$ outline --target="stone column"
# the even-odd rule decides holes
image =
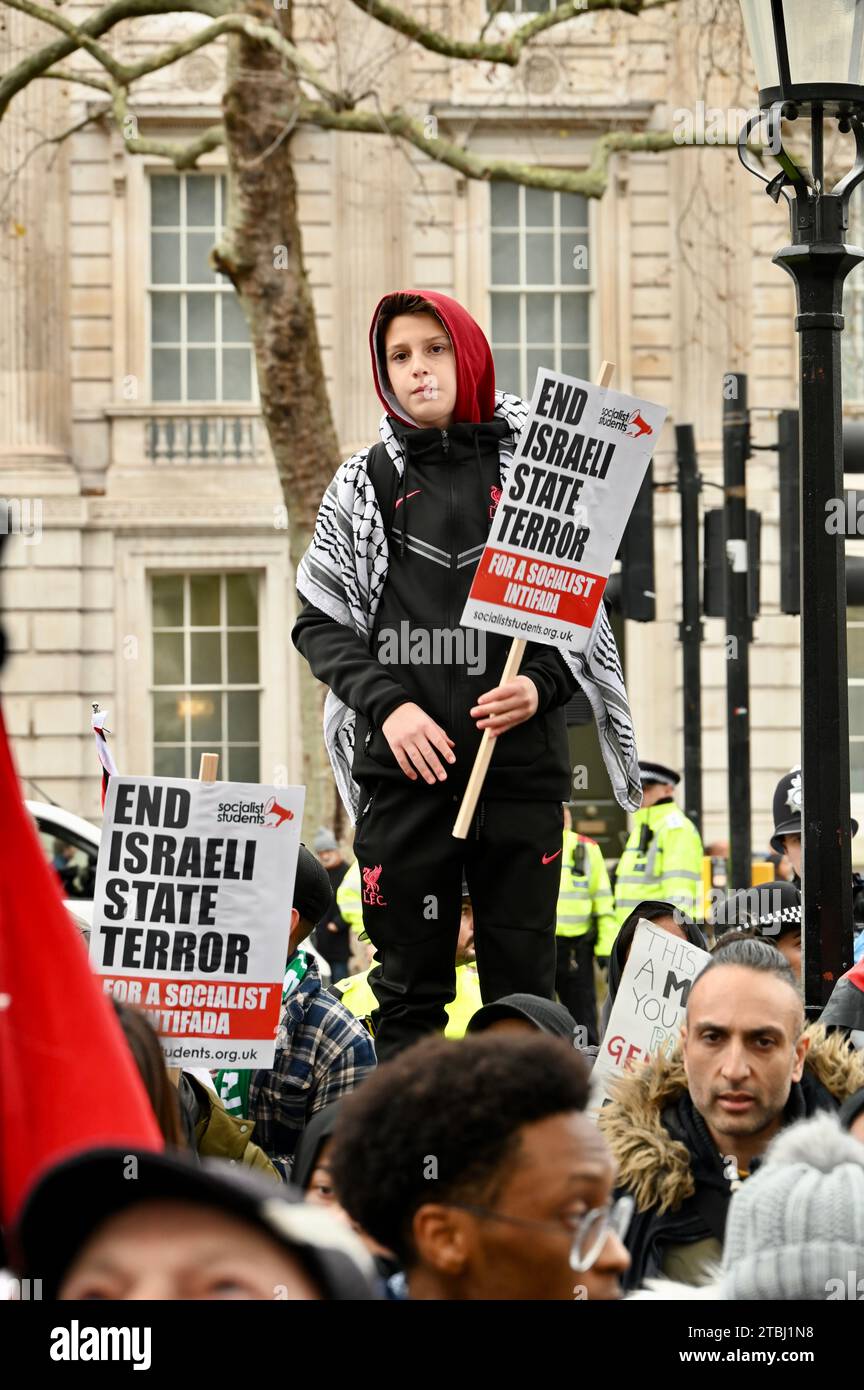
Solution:
[[[3,236],[0,245],[0,466],[22,476],[18,490],[25,490],[25,476],[31,473],[71,473],[71,416],[68,336],[66,208],[66,144],[38,147],[39,141],[61,132],[69,122],[67,87],[56,80],[36,79],[15,96],[3,120],[0,144],[0,180]],[[4,51],[1,65],[6,71],[48,41],[49,31],[15,10],[7,10],[0,45]],[[7,474],[6,490],[14,485]]]

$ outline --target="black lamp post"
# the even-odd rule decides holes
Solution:
[[[840,342],[844,278],[864,257],[863,249],[846,244],[849,198],[864,176],[864,0],[834,0],[827,6],[809,0],[740,0],[759,85],[760,115],[749,119],[738,140],[739,157],[747,169],[762,178],[775,202],[784,195],[790,207],[792,242],[773,257],[795,280],[798,309],[795,325],[800,337],[801,634],[804,944],[805,1003],[810,1021],[819,1015],[837,980],[852,965],[852,930],[847,655],[844,540],[826,529],[827,502],[843,495],[842,408]],[[826,120],[836,120],[841,133],[854,133],[855,165],[829,192],[824,189],[823,137]],[[800,168],[781,146],[781,120],[810,119],[810,169]],[[764,120],[781,171],[770,181],[746,146],[752,130]]]

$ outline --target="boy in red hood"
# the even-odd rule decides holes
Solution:
[[[525,402],[495,390],[491,350],[482,330],[460,304],[437,292],[406,291],[384,297],[372,317],[370,344],[375,388],[386,412],[380,424],[380,442],[343,463],[322,501],[313,541],[298,569],[298,589],[306,602],[291,636],[317,677],[329,686],[324,731],[340,790],[356,822],[354,849],[362,870],[364,926],[376,948],[377,963],[369,978],[379,1004],[373,1016],[379,1061],[446,1025],[445,1005],[453,1000],[463,872],[474,904],[476,956],[484,1002],[515,992],[554,997],[555,923],[562,843],[562,803],[569,795],[569,755],[563,708],[578,686],[557,648],[528,643],[519,676],[499,684],[510,639],[458,625],[526,413]],[[453,839],[453,822],[485,728],[499,740],[467,840]]]

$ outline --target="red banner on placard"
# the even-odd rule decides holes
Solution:
[[[604,577],[574,567],[553,562],[531,560],[520,554],[501,549],[487,548],[476,571],[468,599],[493,603],[516,612],[548,614],[554,618],[590,628],[596,615],[607,581]]]
[[[106,975],[102,977],[105,991],[142,1009],[149,1017],[162,1038],[203,1037],[226,1038],[231,1041],[272,1039],[278,1027],[281,1004],[281,987],[273,982],[253,983],[245,981],[235,984],[222,980],[204,982],[199,979]]]

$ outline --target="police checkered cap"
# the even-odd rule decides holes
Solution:
[[[753,929],[760,935],[776,938],[785,932],[800,929],[801,919],[801,902],[800,891],[794,884],[780,880],[746,890],[739,890],[728,895],[726,899],[717,905],[712,914],[713,925]]]
[[[681,778],[678,772],[662,763],[640,760],[639,765],[640,780],[643,784],[656,783],[665,783],[677,786],[680,782]]]

